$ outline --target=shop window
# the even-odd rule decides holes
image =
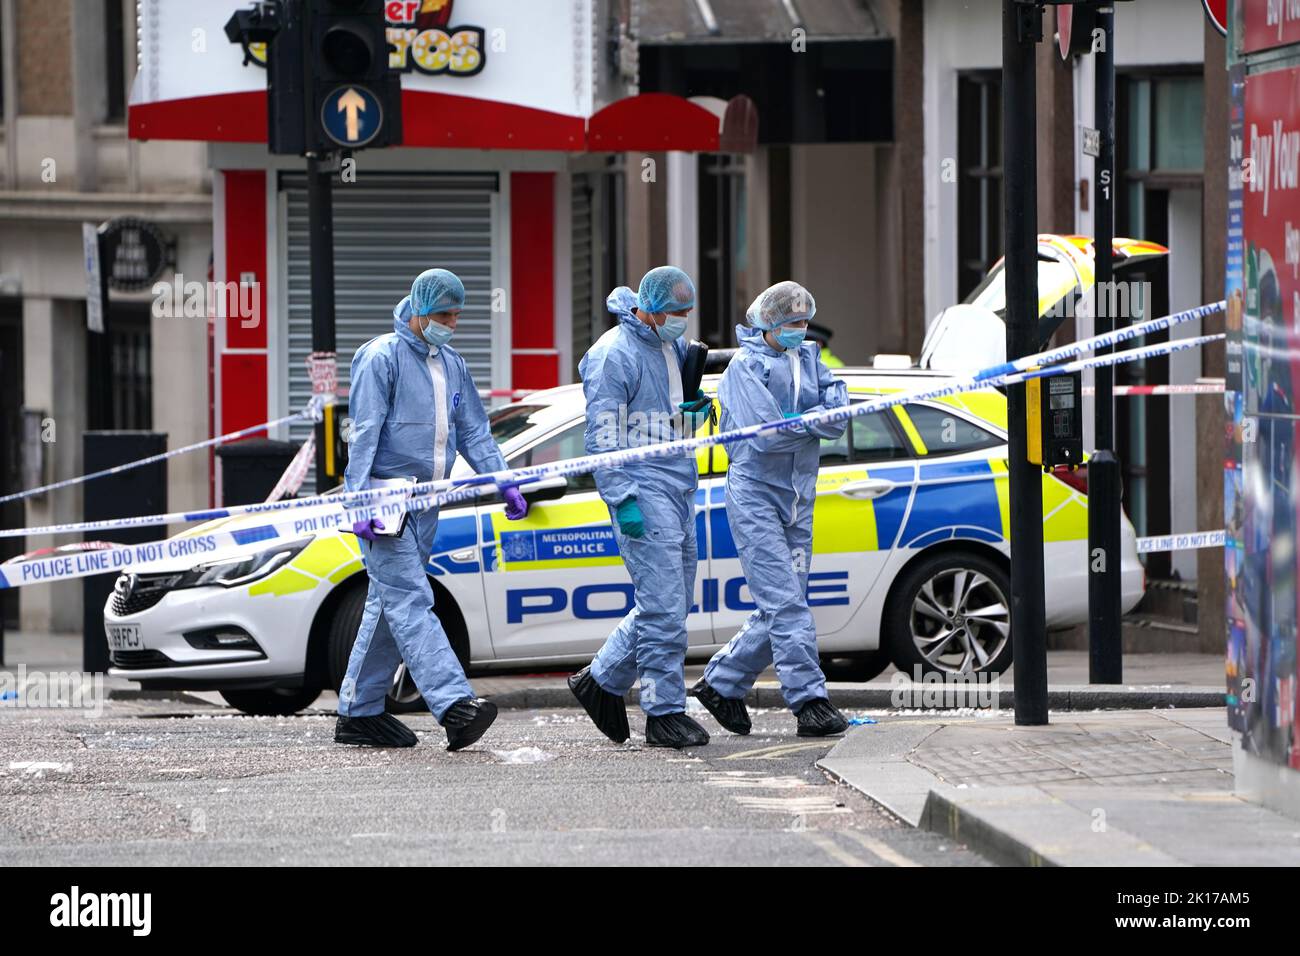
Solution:
[[[105,123],[123,124],[126,114],[126,55],[123,0],[105,0],[105,18],[104,23],[106,103]]]
[[[1001,81],[999,73],[979,72],[958,75],[957,143],[958,233],[958,298],[963,299],[980,284],[988,270],[1003,253],[1003,175],[1002,162]]]
[[[1151,191],[1200,186],[1204,167],[1203,115],[1204,107],[1203,77],[1198,74],[1128,74],[1118,77],[1116,95],[1116,166],[1120,187],[1116,195],[1115,234],[1156,241],[1151,230],[1161,230],[1161,224],[1151,221]]]
[[[749,289],[746,208],[746,175],[743,157],[720,154],[699,157],[698,196],[700,273],[697,280],[698,304],[696,313],[699,317],[701,338],[714,348],[735,348],[735,325],[743,321],[744,313],[757,291]]]
[[[106,329],[103,333],[87,332],[87,423],[90,430],[148,430],[152,428],[152,359],[149,304],[129,305],[114,302],[105,318]]]

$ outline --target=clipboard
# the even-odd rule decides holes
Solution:
[[[416,482],[414,476],[405,478],[372,478],[369,483],[370,489],[381,488],[397,488],[413,486]],[[397,537],[401,535],[406,527],[409,511],[403,510],[400,520],[387,524],[383,530],[373,528],[373,532],[376,536],[391,537]],[[411,496],[409,489],[401,500],[408,500]]]

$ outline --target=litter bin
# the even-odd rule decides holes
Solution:
[[[247,439],[242,441],[218,447],[216,453],[221,459],[222,485],[222,503],[227,506],[264,502],[301,446],[296,443],[264,439]]]

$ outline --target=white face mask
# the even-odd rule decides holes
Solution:
[[[426,342],[435,349],[440,348],[448,342],[454,333],[452,329],[427,317],[422,317],[421,333]]]
[[[688,322],[685,317],[666,315],[664,324],[656,327],[656,331],[661,340],[665,342],[671,342],[680,337],[686,330]]]

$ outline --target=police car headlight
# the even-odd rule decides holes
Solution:
[[[218,585],[225,587],[241,586],[266,576],[293,560],[315,537],[308,537],[276,545],[246,557],[196,565],[184,574],[177,588],[187,588]]]

